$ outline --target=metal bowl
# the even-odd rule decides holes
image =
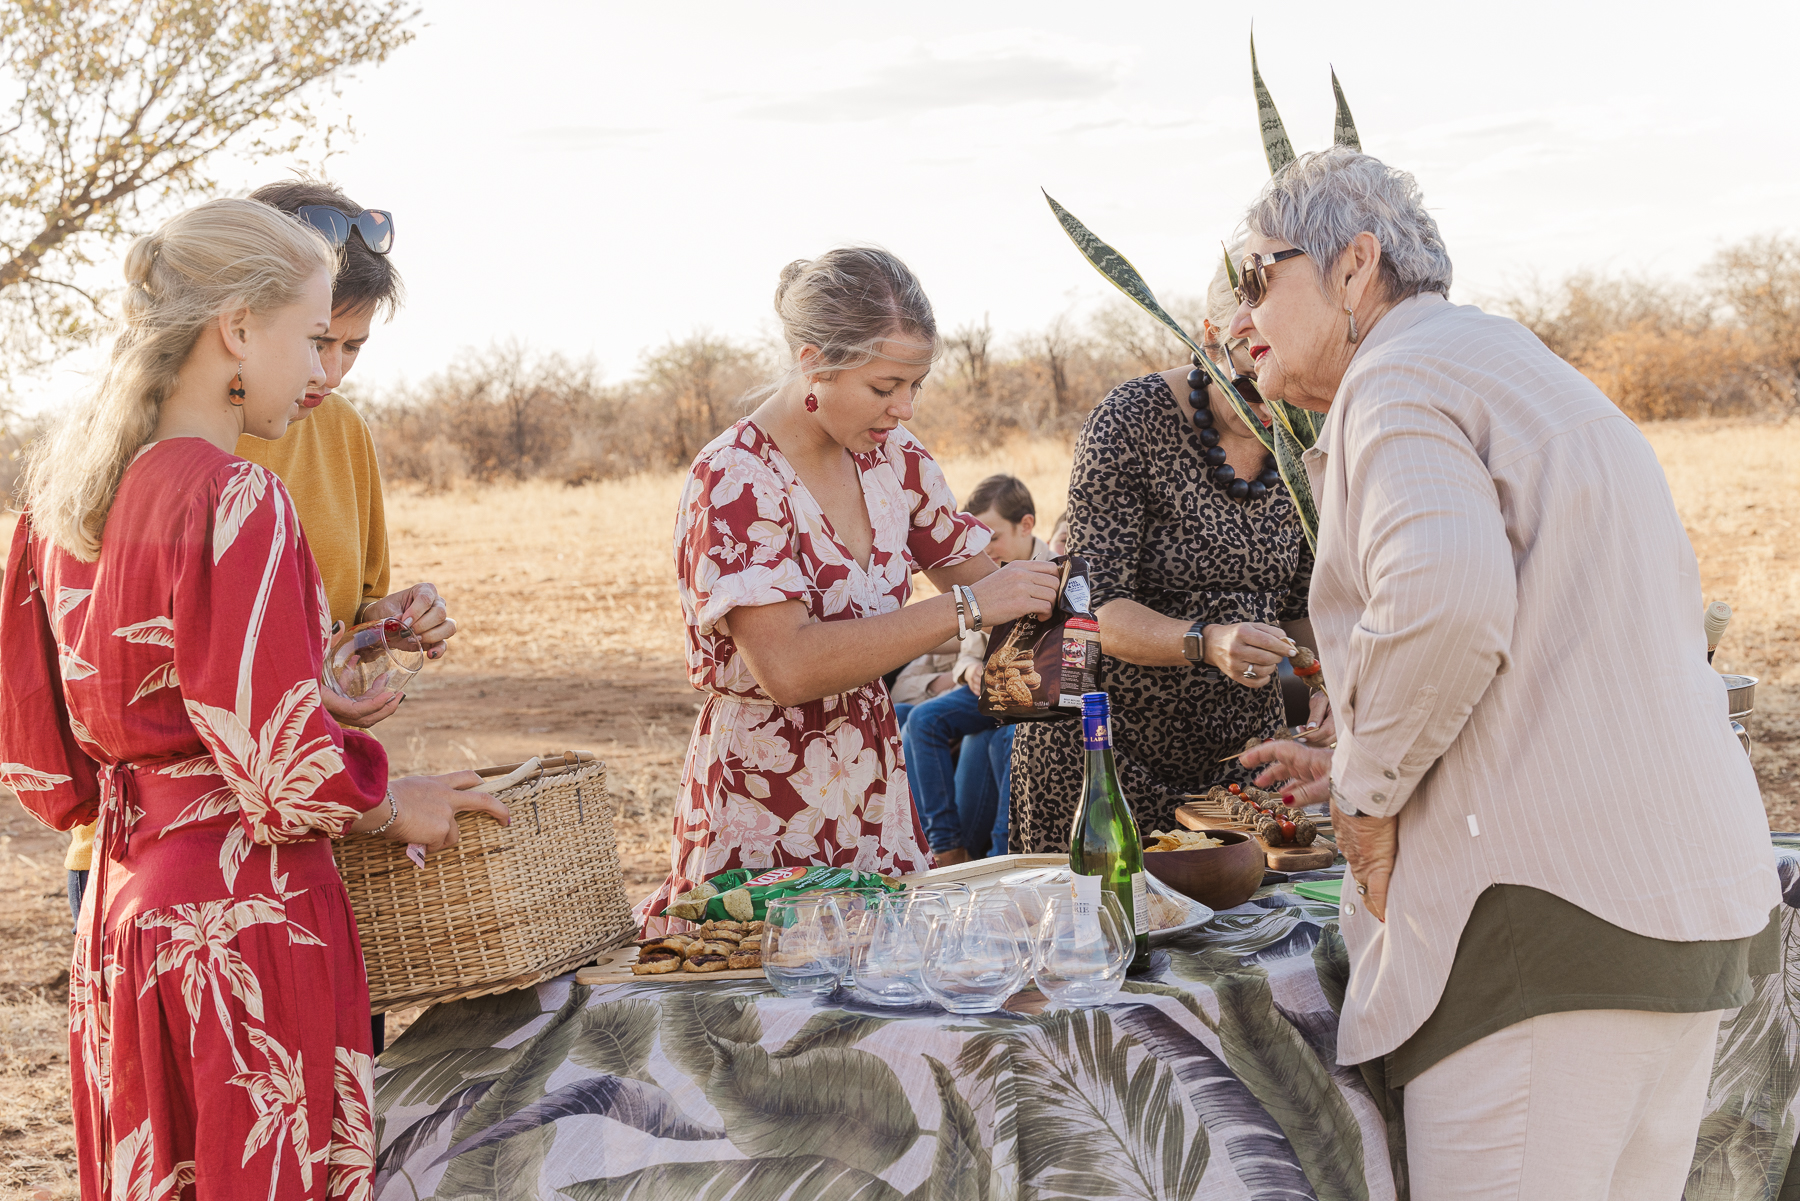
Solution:
[[[1752,676],[1720,673],[1727,689],[1727,704],[1728,716],[1734,720],[1748,715],[1754,711],[1754,693],[1758,678]]]

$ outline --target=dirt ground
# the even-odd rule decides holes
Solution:
[[[515,761],[546,750],[591,749],[607,761],[628,895],[650,892],[665,870],[671,806],[698,698],[686,683],[669,541],[680,477],[652,477],[577,488],[532,484],[431,496],[403,492],[389,498],[395,588],[426,578],[441,586],[461,627],[449,658],[420,675],[400,712],[378,729],[396,775]],[[1755,763],[1773,828],[1800,829],[1800,568],[1793,524],[1800,519],[1800,421],[1787,423],[1689,422],[1648,427],[1698,555],[1706,597],[1730,600],[1738,613],[1714,666],[1761,676],[1751,731],[1757,740]],[[62,861],[67,836],[44,829],[0,789],[0,1197],[74,1196],[74,1163],[67,1094],[66,1007],[69,922]],[[944,465],[959,496],[992,471],[1013,470],[1034,488],[1048,527],[1066,494],[1067,448],[1039,442]],[[390,1034],[417,1016],[391,1015]]]

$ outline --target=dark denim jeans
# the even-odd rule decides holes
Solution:
[[[936,853],[964,847],[973,855],[1004,853],[1010,793],[1011,730],[979,712],[976,695],[960,684],[912,708],[902,735],[909,781],[931,849]],[[953,750],[962,747],[953,767]]]

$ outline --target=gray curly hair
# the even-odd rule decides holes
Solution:
[[[1399,301],[1427,291],[1448,296],[1454,270],[1436,221],[1425,208],[1421,191],[1413,175],[1346,147],[1337,146],[1301,155],[1267,183],[1246,214],[1246,226],[1261,236],[1282,241],[1306,251],[1325,288],[1328,269],[1361,232],[1373,233],[1381,247],[1379,275],[1389,301]]]

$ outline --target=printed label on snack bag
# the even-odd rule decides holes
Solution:
[[[1139,935],[1147,934],[1149,930],[1148,919],[1147,887],[1144,873],[1140,871],[1132,874],[1132,887],[1135,933]]]
[[[1064,590],[1065,607],[1071,612],[1084,614],[1088,612],[1091,598],[1088,580],[1085,576],[1071,576]]]
[[[808,868],[801,866],[793,866],[774,869],[747,881],[742,887],[747,888],[759,887],[782,883],[800,878],[806,875]]]

